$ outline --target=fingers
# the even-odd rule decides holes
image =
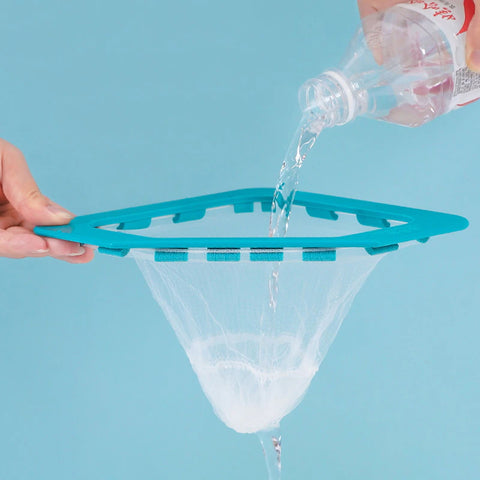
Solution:
[[[85,248],[78,243],[70,242],[62,240],[51,238],[45,238],[49,251],[49,255],[56,258],[81,256],[86,252]]]
[[[0,139],[0,181],[5,196],[11,204],[23,218],[34,225],[63,224],[70,222],[74,215],[53,202],[52,202],[40,192],[39,188],[31,174],[22,152],[17,148],[5,141]]]
[[[468,67],[473,71],[480,73],[480,0],[476,0],[475,5],[475,13],[471,21],[469,28],[467,32],[466,45],[466,58]]]
[[[365,40],[377,64],[382,65],[384,62],[383,53],[384,41],[383,34],[382,17],[374,14],[388,9],[399,3],[403,3],[408,0],[358,0],[358,5],[360,16],[362,20],[362,24]]]
[[[36,235],[26,228],[19,226],[15,226],[4,230],[0,230],[0,256],[11,258],[40,257],[48,256],[71,263],[86,263],[92,260],[94,256],[94,251],[90,248],[80,246],[80,244],[51,238],[44,238]]]
[[[9,205],[0,208],[0,229],[4,230],[13,225],[22,225],[22,219],[18,213]],[[33,230],[33,226],[32,228],[29,230]]]
[[[386,10],[391,7],[399,3],[405,3],[409,0],[358,0],[358,7],[361,18],[377,12]]]
[[[372,1],[368,0],[358,0],[358,8],[361,19],[362,18],[376,12],[377,11],[374,6]]]
[[[45,240],[38,236],[19,227],[13,227],[22,229],[21,231],[0,230],[0,256],[11,258],[22,258],[30,256],[45,256],[48,252],[48,248]]]
[[[76,264],[87,263],[91,261],[94,257],[94,250],[90,248],[86,247],[84,247],[85,251],[86,252],[81,255],[73,256],[62,257],[58,257],[58,260],[59,259],[72,264]]]

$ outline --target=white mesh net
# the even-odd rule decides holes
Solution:
[[[161,307],[186,352],[203,388],[217,415],[226,425],[239,432],[252,433],[277,427],[281,419],[300,402],[337,332],[355,296],[381,256],[369,256],[361,249],[341,249],[337,254],[337,261],[229,262],[195,261],[179,262],[154,262],[152,252],[136,250],[133,254],[156,300]],[[277,275],[278,283],[277,305],[274,311],[269,304],[272,272]]]

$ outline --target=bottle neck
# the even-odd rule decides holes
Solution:
[[[301,88],[299,94],[299,100],[301,108],[305,112],[309,111],[316,115],[324,117],[324,126],[331,127],[346,124],[352,120],[363,111],[362,104],[356,90],[350,81],[341,73],[334,70],[324,72],[324,73],[318,77],[308,80]]]

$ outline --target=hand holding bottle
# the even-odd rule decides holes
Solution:
[[[475,13],[469,22],[466,40],[466,61],[469,68],[473,71],[480,73],[480,0],[464,0],[465,8]],[[379,11],[383,11],[399,3],[405,3],[405,0],[358,0],[358,6],[361,19]],[[427,5],[430,3],[426,1],[425,4]]]
[[[476,61],[478,52],[474,42],[480,41],[480,6],[475,16],[475,0],[411,0],[400,2],[396,0],[359,0],[362,25],[354,36],[346,55],[336,68],[326,70],[320,75],[307,81],[300,90],[299,100],[303,111],[311,118],[321,119],[323,127],[346,124],[359,115],[406,126],[414,127],[422,125],[445,113],[471,103],[480,98],[480,74],[471,70],[467,64],[466,53],[471,65]]]

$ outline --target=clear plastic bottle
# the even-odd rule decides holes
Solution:
[[[351,43],[348,53],[337,69],[326,71],[321,75],[306,82],[300,90],[300,101],[303,111],[322,116],[325,126],[343,125],[360,115],[412,127],[421,125],[451,110],[480,98],[480,75],[468,70],[465,61],[465,34],[475,9],[473,0],[439,0],[432,2],[410,0],[409,3],[396,5],[388,10],[366,17]]]

